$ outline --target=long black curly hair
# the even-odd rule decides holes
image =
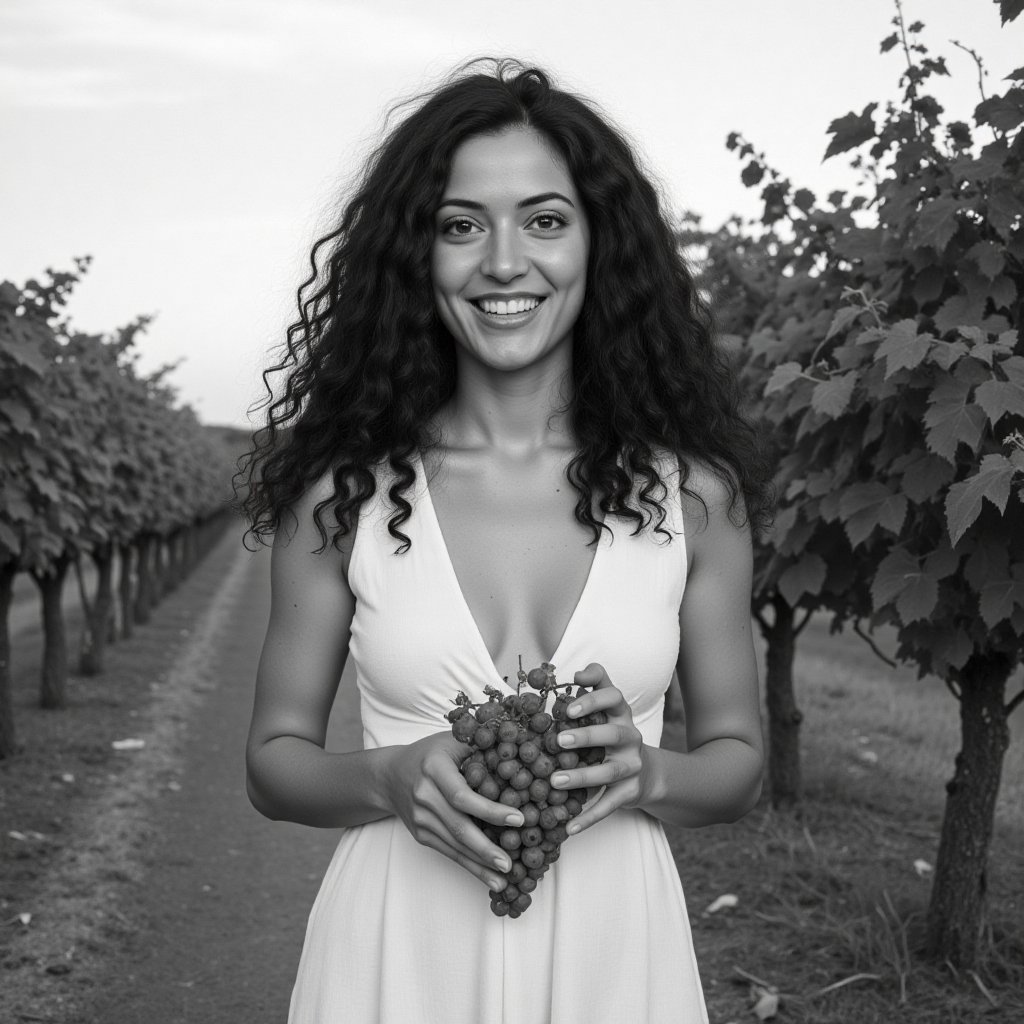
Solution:
[[[412,541],[399,529],[413,514],[406,494],[415,482],[414,456],[441,443],[426,426],[455,391],[455,344],[435,310],[430,272],[436,213],[457,147],[470,137],[523,126],[541,134],[562,157],[585,207],[591,233],[584,305],[572,335],[572,393],[566,408],[578,448],[565,473],[578,495],[574,517],[599,539],[603,523],[592,514],[595,494],[602,511],[635,523],[634,535],[651,524],[662,534],[667,492],[656,468],[657,450],[677,455],[683,491],[694,459],[699,460],[728,486],[733,518],[761,528],[770,518],[769,471],[756,434],[742,416],[736,378],[714,340],[712,319],[694,284],[658,195],[624,137],[585,100],[553,86],[546,72],[509,59],[488,59],[463,66],[444,85],[420,100],[374,151],[335,229],[314,244],[310,274],[297,292],[298,318],[289,328],[280,361],[264,372],[266,419],[235,480],[252,537],[264,543],[309,486],[330,471],[334,493],[317,504],[313,515],[324,545],[351,531],[360,507],[377,489],[372,469],[387,459],[392,469],[390,533],[406,551]],[[337,524],[329,536],[321,514],[330,506]],[[281,374],[285,385],[276,396],[271,380]]]

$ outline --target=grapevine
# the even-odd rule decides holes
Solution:
[[[481,796],[519,810],[524,820],[520,827],[499,827],[474,818],[485,835],[507,853],[511,862],[505,889],[491,893],[491,911],[499,917],[518,918],[530,906],[538,884],[553,863],[559,859],[561,844],[569,837],[565,826],[582,811],[587,795],[585,789],[561,790],[551,787],[549,780],[554,771],[601,763],[606,755],[604,747],[586,747],[563,751],[557,739],[561,731],[606,723],[607,717],[603,711],[596,711],[570,722],[567,712],[570,702],[587,692],[581,685],[573,696],[571,684],[558,684],[553,665],[546,662],[528,672],[523,670],[521,656],[516,693],[504,694],[494,686],[484,686],[485,702],[474,703],[462,690],[455,696],[453,709],[446,714],[455,739],[474,748],[459,766],[468,785]],[[548,697],[555,695],[549,712]]]

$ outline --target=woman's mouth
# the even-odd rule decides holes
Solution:
[[[525,298],[515,298],[507,300],[485,299],[473,300],[473,305],[487,316],[496,318],[505,317],[513,317],[530,312],[537,308],[545,300],[537,297],[529,297]]]

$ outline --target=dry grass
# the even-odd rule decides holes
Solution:
[[[887,668],[858,638],[834,637],[815,623],[802,638],[795,677],[805,717],[803,752],[806,797],[799,815],[777,815],[765,804],[738,824],[670,834],[690,906],[695,941],[712,1024],[756,1020],[751,1006],[764,990],[779,996],[776,1020],[820,1024],[865,1024],[894,1021],[923,1023],[1024,1020],[1024,810],[1021,799],[1024,752],[1018,742],[1007,757],[991,859],[990,904],[983,963],[975,974],[958,973],[948,965],[929,963],[921,954],[923,925],[931,878],[915,869],[915,860],[934,864],[947,779],[958,744],[957,704],[938,680],[916,680],[912,672]],[[708,915],[703,909],[724,892],[738,896],[737,906]]]

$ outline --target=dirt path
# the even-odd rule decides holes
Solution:
[[[90,1006],[73,1017],[73,1024],[283,1024],[308,911],[337,839],[337,833],[266,821],[250,807],[244,791],[243,751],[256,666],[269,609],[268,555],[249,555],[228,537],[229,553],[220,550],[211,557],[222,559],[225,574],[208,612],[169,676],[167,707],[157,710],[135,776],[95,824],[98,834],[130,831],[135,841],[118,847],[130,863],[108,867],[123,880],[115,891],[118,938],[103,948]],[[359,745],[358,709],[352,686],[345,685],[332,724],[330,746],[341,751]],[[169,792],[165,780],[170,770],[175,781]]]

